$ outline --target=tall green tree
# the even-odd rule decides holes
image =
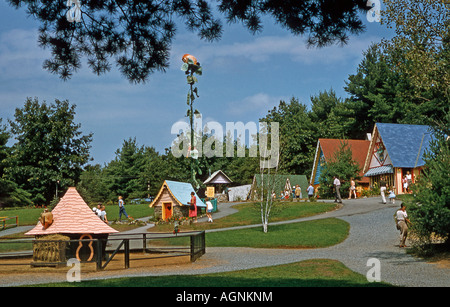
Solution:
[[[419,245],[426,246],[433,242],[433,236],[442,238],[448,244],[450,244],[450,171],[449,167],[450,163],[450,142],[448,138],[450,131],[447,120],[447,131],[437,131],[435,140],[431,143],[430,150],[424,154],[425,168],[416,183],[412,186],[413,194],[413,200],[408,203],[408,210],[412,224],[412,228],[419,239]]]
[[[400,82],[393,74],[390,67],[382,58],[382,54],[378,46],[372,45],[366,51],[362,60],[357,69],[356,73],[349,76],[348,80],[344,89],[349,94],[349,98],[345,101],[345,107],[351,112],[353,120],[350,124],[348,138],[363,139],[365,134],[372,131],[374,123],[379,122],[395,122],[400,119],[402,109],[398,108],[406,101],[400,100],[396,97],[396,85]]]
[[[418,120],[425,124],[434,126],[441,122],[444,114],[449,113],[450,99],[450,9],[448,1],[418,0],[385,0],[382,15],[381,22],[394,29],[396,33],[392,39],[384,40],[379,44],[383,50],[383,55],[391,70],[402,78],[409,86],[408,91],[401,91],[397,95],[407,101],[413,102],[405,110],[410,121]]]
[[[10,137],[10,134],[6,126],[2,124],[2,120],[0,117],[0,208],[5,207],[27,205],[31,205],[30,194],[19,188],[17,184],[9,179],[5,173],[5,170],[7,166],[7,160],[11,153],[11,148],[8,147],[7,144]]]
[[[107,186],[106,181],[105,171],[103,167],[99,164],[93,165],[87,165],[84,170],[80,176],[80,180],[77,185],[77,190],[88,203],[102,203],[110,199],[111,196]]]
[[[321,92],[317,95],[311,96],[311,111],[309,115],[312,121],[320,125],[320,130],[319,128],[317,138],[341,138],[349,134],[356,119],[353,117],[353,113],[341,98],[337,97],[334,89],[329,89],[331,90]]]
[[[36,99],[27,98],[23,108],[19,108],[15,110],[14,120],[10,120],[11,132],[16,141],[12,147],[12,153],[8,158],[8,167],[6,171],[9,177],[14,182],[22,189],[30,193],[34,203],[41,204],[49,204],[55,196],[58,188],[59,192],[70,185],[74,185],[78,182],[84,166],[90,160],[89,152],[92,134],[82,135],[81,125],[75,123],[75,105],[70,105],[68,101],[55,100],[53,104],[41,103]]]
[[[116,155],[115,159],[108,163],[105,168],[105,172],[108,188],[116,197],[120,195],[125,198],[136,197],[139,192],[146,188],[146,186],[144,187],[140,179],[141,172],[145,162],[144,159],[144,146],[138,146],[136,139],[129,138],[123,142],[122,147],[116,150]]]
[[[394,30],[396,35],[391,39],[381,41],[386,56],[391,65],[392,69],[409,79],[415,89],[411,94],[419,96],[421,92],[434,89],[440,92],[448,102],[450,94],[449,50],[450,36],[450,6],[448,1],[420,0],[383,0],[384,8],[381,14],[381,23]]]
[[[319,189],[319,193],[321,197],[331,197],[334,193],[334,188],[333,184],[334,180],[334,176],[338,177],[341,182],[341,193],[349,190],[351,179],[358,180],[360,179],[359,173],[362,167],[352,158],[352,151],[347,141],[344,138],[340,143],[339,149],[334,153],[332,159],[326,162],[321,172],[319,179],[320,186]]]
[[[345,89],[349,96],[343,105],[343,116],[339,119],[347,122],[347,136],[351,138],[364,138],[365,133],[371,132],[375,122],[432,125],[440,120],[448,111],[449,105],[444,93],[437,86],[427,89],[423,88],[419,90],[409,76],[395,68],[396,64],[388,59],[396,49],[387,50],[381,45],[373,45],[364,53],[364,57],[355,74],[349,76]]]
[[[151,196],[156,196],[165,180],[173,180],[184,181],[186,177],[190,178],[189,173],[187,170],[181,173],[182,178],[175,178],[173,172],[175,171],[170,165],[170,159],[166,159],[166,157],[156,151],[154,147],[145,147],[144,154],[144,159],[145,159],[141,173],[141,186],[144,186],[146,188],[141,193],[142,197],[150,195]]]
[[[311,171],[317,140],[318,125],[310,118],[307,106],[301,103],[293,97],[288,104],[284,101],[280,101],[279,106],[272,109],[261,121],[268,122],[278,122],[280,131],[280,153],[279,172],[286,172],[294,174],[304,174]]]

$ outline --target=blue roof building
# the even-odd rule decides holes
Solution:
[[[191,192],[195,192],[197,208],[206,208],[206,204],[202,202],[194,190],[191,184],[189,183],[165,180],[158,194],[149,206],[155,208],[155,216],[166,220],[172,216],[185,217],[189,217],[189,209],[190,205],[188,203],[191,199]]]
[[[394,186],[398,194],[409,191],[403,188],[403,182],[406,176],[411,176],[410,183],[414,182],[415,177],[419,176],[421,170],[425,164],[423,157],[424,152],[428,149],[433,136],[430,126],[423,125],[395,124],[387,123],[376,123],[373,131],[370,145],[364,166],[364,176],[369,177],[371,186],[379,182],[380,177],[384,177],[390,186]]]

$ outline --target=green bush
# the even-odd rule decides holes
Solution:
[[[418,243],[422,245],[431,244],[437,238],[449,244],[450,224],[450,173],[449,169],[450,161],[450,142],[442,136],[431,143],[430,150],[424,156],[426,166],[421,175],[412,188],[414,197],[407,202],[411,223],[412,221],[411,229],[419,240]]]

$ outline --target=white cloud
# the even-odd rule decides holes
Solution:
[[[280,100],[285,100],[288,98],[280,96],[278,97],[271,96],[266,93],[258,93],[246,97],[238,101],[230,102],[225,110],[228,115],[237,117],[246,114],[246,115],[250,114],[256,119],[267,114],[267,111],[271,109],[275,106],[279,105]],[[240,119],[236,119],[237,122]]]
[[[0,34],[0,73],[9,77],[10,78],[25,78],[30,77],[30,74],[37,70],[42,70],[42,61],[49,56],[49,52],[37,47],[37,30],[13,29]]]

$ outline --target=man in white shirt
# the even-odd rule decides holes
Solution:
[[[342,203],[342,201],[340,193],[340,188],[341,184],[339,178],[338,180],[337,176],[334,176],[334,182],[333,182],[335,190],[335,202],[336,202]]]
[[[408,233],[408,228],[407,223],[411,222],[408,220],[408,216],[406,212],[406,208],[404,204],[402,204],[400,209],[397,211],[396,215],[397,225],[399,226],[400,234],[400,247],[406,247],[405,243]]]
[[[314,195],[314,188],[310,182],[309,188],[308,186],[307,190],[308,196],[310,202],[313,201]]]

